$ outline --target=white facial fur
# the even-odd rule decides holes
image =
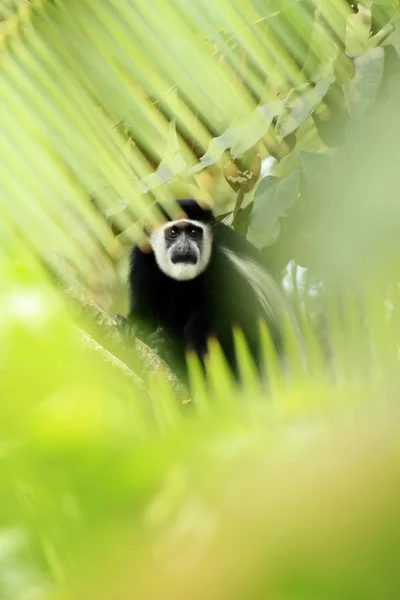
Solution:
[[[161,271],[171,278],[179,281],[192,280],[202,273],[207,267],[211,257],[212,243],[212,235],[209,227],[203,223],[195,220],[185,219],[181,219],[176,221],[169,221],[163,226],[153,231],[150,235],[150,243],[154,253],[156,261]],[[184,223],[192,224],[202,229],[203,235],[201,252],[196,244],[196,250],[198,259],[196,264],[178,263],[174,264],[171,260],[171,252],[172,248],[167,248],[165,241],[165,229],[174,225]]]

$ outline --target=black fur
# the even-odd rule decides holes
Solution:
[[[212,336],[217,338],[233,372],[237,376],[237,368],[233,343],[232,326],[238,326],[244,333],[256,364],[260,364],[259,331],[259,319],[269,320],[249,283],[238,271],[222,251],[223,247],[253,260],[264,267],[261,255],[254,247],[229,227],[217,221],[210,210],[204,210],[193,200],[182,200],[178,202],[189,218],[210,224],[213,232],[213,249],[209,265],[205,271],[192,281],[178,281],[168,277],[158,267],[153,253],[144,253],[136,246],[132,251],[129,278],[131,300],[128,322],[139,328],[139,336],[150,337],[160,349],[163,356],[179,376],[185,378],[186,371],[185,351],[195,351],[202,359],[207,351],[207,339]],[[280,337],[274,323],[267,323],[272,329],[276,344],[280,346]]]

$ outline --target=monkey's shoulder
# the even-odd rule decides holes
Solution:
[[[239,255],[252,260],[256,262],[265,268],[266,266],[262,255],[258,249],[254,246],[245,238],[230,227],[222,223],[218,222],[213,226],[213,231],[214,245],[217,250],[226,249]]]

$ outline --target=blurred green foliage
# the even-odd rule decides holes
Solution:
[[[0,600],[176,598],[370,599],[397,598],[399,586],[399,438],[398,434],[399,262],[399,28],[398,1],[366,1],[357,6],[345,1],[174,1],[151,3],[146,0],[36,0],[0,3],[0,117],[2,138],[0,168],[0,429]],[[152,202],[186,194],[214,201],[217,210],[232,220],[259,246],[276,274],[292,263],[292,282],[304,339],[304,352],[300,354],[288,328],[288,359],[283,367],[273,353],[267,331],[262,330],[268,389],[258,382],[240,331],[235,336],[244,385],[238,389],[232,382],[218,347],[211,343],[207,387],[195,358],[189,357],[192,392],[183,398],[158,364],[148,371],[132,349],[111,355],[107,332],[97,333],[53,280],[109,312],[124,302],[123,260],[128,242],[141,240],[141,222],[154,219]],[[274,173],[260,179],[261,158],[275,157]],[[243,188],[229,185],[247,171]],[[246,192],[243,206],[235,206],[237,191]],[[299,265],[308,269],[298,282]]]

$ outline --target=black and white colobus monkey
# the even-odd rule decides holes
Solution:
[[[207,352],[207,339],[214,336],[219,342],[234,375],[238,376],[232,331],[235,325],[242,330],[256,365],[261,368],[259,321],[264,320],[269,328],[278,352],[282,351],[281,326],[281,314],[284,308],[284,296],[278,285],[266,271],[261,254],[234,230],[215,219],[211,209],[202,207],[194,200],[177,200],[187,217],[178,220],[168,221],[150,233],[149,238],[151,253],[145,253],[135,246],[132,251],[129,276],[130,298],[130,310],[127,319],[116,317],[120,325],[132,325],[138,332],[138,336],[148,340],[151,345],[161,346],[161,354],[179,376],[186,380],[186,351],[193,351],[203,360]]]

